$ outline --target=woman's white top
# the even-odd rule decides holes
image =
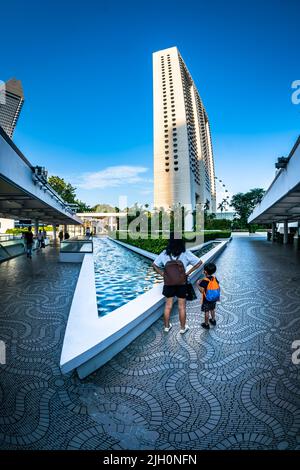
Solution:
[[[190,265],[194,266],[195,265],[200,262],[200,258],[199,258],[193,254],[190,250],[186,250],[185,252],[181,253],[179,257],[178,258],[173,256],[172,257],[173,261],[177,259],[181,261],[186,269]],[[171,260],[170,255],[167,254],[165,249],[164,251],[160,253],[154,261],[154,264],[159,267],[164,267],[167,262]]]

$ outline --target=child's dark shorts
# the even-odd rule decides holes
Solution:
[[[215,310],[216,306],[216,302],[211,302],[204,300],[201,307],[201,311],[204,312]]]

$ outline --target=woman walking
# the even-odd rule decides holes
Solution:
[[[190,328],[186,323],[186,300],[187,288],[186,283],[188,276],[202,265],[201,259],[194,255],[190,250],[186,250],[184,240],[171,237],[168,244],[167,248],[157,256],[152,265],[155,271],[164,277],[163,295],[165,296],[164,323],[164,331],[167,332],[172,328],[172,324],[170,323],[170,319],[174,298],[176,296],[178,300],[178,305],[180,325],[180,333],[183,334]],[[187,267],[191,265],[192,267],[186,272]]]

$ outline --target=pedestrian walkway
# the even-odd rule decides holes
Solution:
[[[217,326],[207,331],[199,326],[202,320],[198,300],[188,304],[188,317],[191,330],[180,336],[177,312],[173,313],[173,327],[168,334],[163,332],[162,320],[158,321],[121,353],[98,371],[83,381],[79,380],[76,375],[62,376],[58,366],[64,331],[72,297],[79,271],[79,265],[57,263],[57,254],[53,248],[48,248],[45,253],[34,255],[32,262],[23,257],[12,260],[0,266],[0,339],[5,339],[7,346],[7,365],[0,367],[0,448],[5,449],[295,449],[300,449],[300,366],[292,363],[292,342],[300,338],[300,255],[292,247],[273,244],[255,236],[235,237],[217,260],[218,273],[222,286],[222,302],[218,309]]]

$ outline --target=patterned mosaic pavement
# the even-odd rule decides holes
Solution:
[[[173,314],[173,329],[167,334],[163,333],[161,319],[109,363],[82,382],[74,375],[62,376],[58,366],[64,331],[74,289],[79,271],[79,265],[57,264],[55,249],[49,248],[46,253],[35,255],[32,262],[22,257],[0,265],[0,338],[7,343],[7,365],[0,365],[0,449],[245,449],[300,449],[300,365],[294,365],[291,360],[291,343],[300,337],[300,255],[293,248],[272,244],[259,237],[235,237],[217,261],[219,278],[222,284],[222,303],[218,306],[218,325],[207,332],[200,327],[201,317],[198,300],[188,304],[188,317],[191,330],[184,336],[179,335],[179,327],[176,310]]]

